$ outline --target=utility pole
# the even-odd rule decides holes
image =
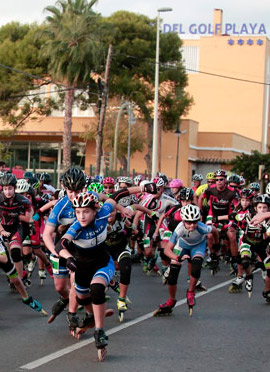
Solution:
[[[102,98],[100,112],[97,132],[96,147],[96,175],[99,175],[101,170],[102,145],[103,145],[103,131],[105,123],[106,107],[107,107],[108,93],[109,77],[111,61],[112,57],[113,49],[112,45],[110,44],[107,57],[106,63],[105,74],[104,89],[102,94]]]

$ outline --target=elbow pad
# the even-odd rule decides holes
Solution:
[[[111,197],[111,199],[112,199],[116,202],[117,202],[121,199],[130,195],[130,194],[127,188],[124,188],[114,193]]]
[[[56,246],[55,251],[59,254],[62,249],[67,249],[68,251],[69,247],[69,246],[71,242],[67,239],[66,238],[62,238],[58,244]]]

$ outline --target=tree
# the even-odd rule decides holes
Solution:
[[[77,86],[86,88],[90,80],[90,73],[99,62],[102,54],[102,50],[97,43],[98,28],[100,16],[92,10],[93,5],[98,1],[96,0],[89,1],[85,0],[58,0],[55,6],[49,6],[45,8],[50,14],[46,19],[47,23],[46,27],[44,31],[48,37],[42,49],[42,55],[48,57],[48,70],[52,78],[66,87],[65,98],[65,111],[64,122],[63,145],[63,163],[65,169],[69,167],[71,163],[72,116],[72,108],[74,101],[74,92]]]
[[[44,39],[35,40],[35,35],[40,27],[36,25],[23,25],[13,22],[0,28],[0,66],[1,70],[0,79],[0,115],[4,125],[4,134],[12,137],[24,124],[26,120],[35,120],[39,117],[50,113],[50,102],[46,98],[33,94],[29,94],[29,92],[39,88],[45,81],[35,79],[35,76],[44,73],[46,69],[46,63],[38,58],[40,46]],[[7,146],[2,152],[8,153]],[[6,128],[4,124],[9,124]]]
[[[238,174],[243,175],[247,183],[253,182],[258,179],[259,165],[265,165],[265,173],[270,174],[270,154],[262,154],[256,150],[249,155],[243,153],[231,161],[231,163],[233,166],[232,171]]]
[[[156,20],[151,20],[146,16],[124,11],[119,11],[102,21],[110,28],[110,33],[104,37],[106,42],[114,45],[115,54],[112,60],[110,82],[110,94],[119,96],[131,101],[139,107],[142,116],[147,125],[147,145],[148,151],[145,158],[149,172],[151,168],[153,125],[154,76],[155,70]],[[192,102],[191,98],[187,95],[184,89],[187,84],[187,77],[182,66],[181,53],[180,54],[181,41],[177,35],[172,33],[161,34],[160,43],[160,88],[160,102],[159,109],[163,127],[164,130],[175,130],[180,116],[187,112],[188,108]]]

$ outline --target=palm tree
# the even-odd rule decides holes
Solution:
[[[92,10],[93,5],[97,3],[97,0],[92,0],[89,2],[86,0],[58,0],[54,6],[49,6],[44,9],[50,13],[46,18],[45,32],[48,38],[41,51],[43,55],[48,58],[48,70],[52,79],[66,86],[65,97],[65,111],[64,122],[63,145],[63,161],[64,169],[68,168],[71,164],[72,115],[72,108],[75,96],[74,93],[75,88],[89,81],[91,72],[98,63],[101,52],[100,46],[97,42],[97,33],[99,25],[100,16]]]

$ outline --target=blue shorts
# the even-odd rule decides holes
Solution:
[[[204,258],[206,249],[206,241],[204,241],[197,245],[191,246],[189,247],[191,248],[183,248],[180,255],[181,257],[185,255],[189,255],[191,259],[196,256],[200,256],[200,257]]]

